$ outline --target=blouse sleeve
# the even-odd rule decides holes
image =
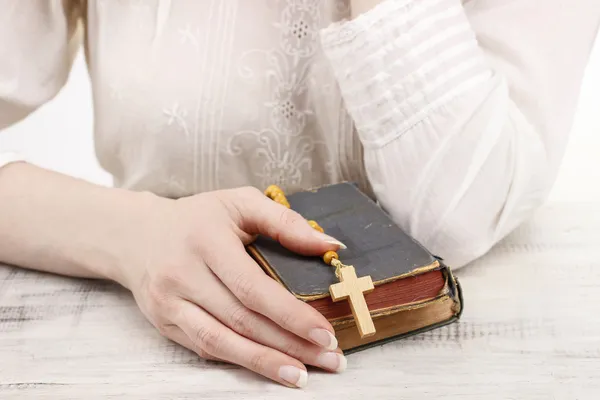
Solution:
[[[5,128],[23,119],[55,96],[66,83],[79,43],[78,39],[79,3],[74,0],[0,0],[0,131]],[[19,156],[0,149],[0,166],[19,159]]]
[[[508,2],[504,0],[384,0],[373,9],[353,20],[333,25],[322,31],[323,48],[337,79],[347,108],[363,146],[365,167],[374,192],[378,200],[400,226],[456,269],[479,257],[532,213],[548,196],[558,171],[574,116],[581,82],[600,22],[600,1],[524,0]]]

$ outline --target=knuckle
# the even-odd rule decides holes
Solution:
[[[250,357],[249,364],[250,369],[258,373],[262,373],[266,368],[267,359],[268,357],[266,352],[262,351],[260,351]]]
[[[302,218],[294,211],[286,208],[281,212],[279,220],[280,225],[288,228],[288,229],[298,223]]]
[[[234,280],[233,284],[233,288],[234,292],[240,301],[249,308],[253,309],[257,302],[256,284],[247,273],[240,273]]]
[[[215,330],[209,329],[205,326],[201,326],[196,329],[195,345],[198,349],[203,351],[209,354],[218,354],[221,346],[221,334],[219,330]]]
[[[253,324],[253,317],[250,311],[241,304],[235,304],[227,313],[228,317],[229,325],[232,329],[242,335],[247,337],[252,335],[254,331]]]
[[[290,340],[282,346],[282,352],[294,358],[303,358],[307,354],[307,350],[303,344],[296,340]]]
[[[292,314],[288,312],[283,312],[278,318],[278,325],[282,327],[282,328],[286,330],[290,330],[291,327],[294,319],[293,318]]]

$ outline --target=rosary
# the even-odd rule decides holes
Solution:
[[[339,255],[334,251],[328,251],[321,257],[326,264],[335,267],[335,274],[340,282],[335,284],[330,285],[329,289],[332,300],[336,302],[341,300],[348,299],[352,313],[357,325],[361,338],[372,336],[376,331],[363,293],[368,293],[375,289],[370,276],[357,277],[355,269],[352,265],[344,265],[339,259]],[[290,209],[291,207],[282,189],[275,185],[271,185],[265,191],[266,196],[270,198],[274,201]],[[323,233],[324,231],[316,221],[310,220],[307,223],[314,229]]]

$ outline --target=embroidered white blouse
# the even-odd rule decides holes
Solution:
[[[456,268],[484,254],[492,245],[523,221],[548,196],[566,146],[582,76],[600,21],[600,0],[388,0],[350,21],[350,0],[148,0],[0,0],[0,129],[23,118],[54,96],[65,83],[77,45],[76,22],[83,21],[86,53],[93,89],[97,157],[118,186],[173,197],[234,186],[280,184],[288,191],[346,180],[358,182],[364,190],[372,194],[403,228]],[[15,158],[4,155],[5,163]]]

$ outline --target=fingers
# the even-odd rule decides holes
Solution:
[[[250,234],[261,234],[272,238],[278,241],[285,247],[300,254],[309,255],[321,255],[329,250],[335,250],[346,247],[343,243],[330,236],[313,229],[308,223],[306,219],[296,212],[271,200],[255,188],[242,188],[230,193],[228,200],[237,211],[238,225],[241,229]]]
[[[337,348],[337,343],[332,326],[323,315],[307,304],[297,299],[274,280],[267,276],[246,252],[243,246],[233,234],[224,232],[220,236],[221,244],[230,250],[227,257],[214,256],[206,261],[210,268],[244,306],[263,315],[284,329],[314,344],[327,350],[333,350]]]
[[[346,367],[346,360],[343,354],[332,352],[303,339],[283,329],[265,317],[245,307],[210,271],[205,272],[191,280],[204,282],[204,290],[198,291],[191,283],[182,294],[193,303],[202,305],[202,308],[221,322],[239,334],[256,342],[280,351],[306,364],[312,365],[333,372],[342,372]]]
[[[307,383],[307,371],[302,363],[278,351],[256,343],[236,333],[222,324],[205,311],[190,302],[182,300],[180,310],[175,322],[187,336],[195,351],[209,354],[214,357],[239,365],[284,385],[294,387],[304,387]]]

